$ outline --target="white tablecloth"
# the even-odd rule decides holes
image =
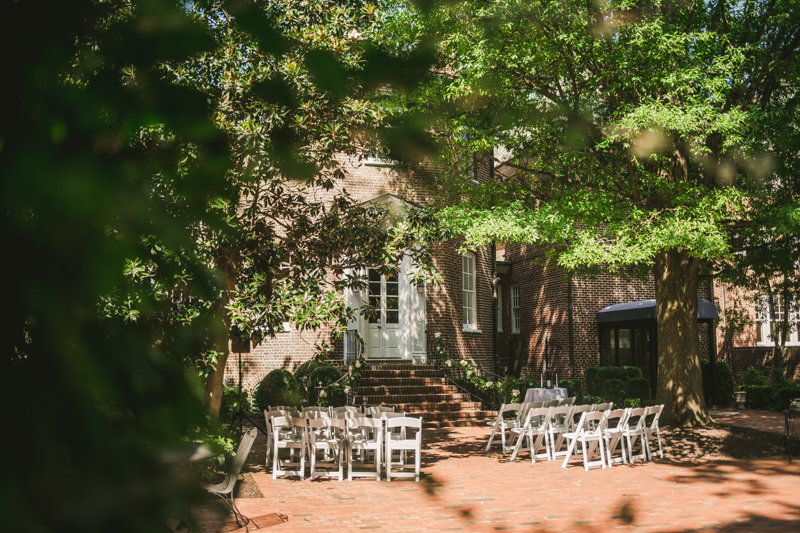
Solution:
[[[527,390],[524,400],[526,402],[548,401],[567,398],[567,392],[566,388],[555,388],[551,389],[539,388],[531,388]]]

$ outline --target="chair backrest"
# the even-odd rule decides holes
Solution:
[[[560,403],[561,400],[550,400],[552,401],[547,401],[544,405],[544,407],[558,407]]]
[[[570,397],[562,400],[560,405],[574,405],[575,401],[576,401],[576,397]]]
[[[279,416],[271,418],[271,422],[273,429],[284,427],[295,427],[305,429],[307,424],[307,420],[306,419],[288,416]]]
[[[383,412],[372,416],[374,417],[372,418],[388,419],[393,418],[401,418],[406,416],[406,412]]]
[[[302,412],[304,413],[309,412],[321,412],[330,413],[330,408],[328,407],[316,406],[308,406],[302,408]]]
[[[270,419],[277,416],[283,416],[298,417],[298,412],[291,410],[273,410],[269,411],[265,410],[264,413],[265,419],[269,422]]]
[[[644,418],[649,418],[651,415],[655,415],[649,424],[650,429],[656,429],[658,426],[658,422],[660,415],[663,411],[664,405],[651,406],[647,409],[647,413]]]
[[[626,422],[631,432],[637,432],[642,430],[644,426],[647,414],[648,408],[631,408],[628,413],[628,418]],[[635,426],[631,426],[631,422],[635,420]]]
[[[550,409],[548,424],[554,428],[564,425],[569,427],[569,422],[573,408],[572,406],[554,406],[548,407],[546,404],[545,407]]]
[[[541,430],[546,428],[551,418],[551,412],[553,408],[549,407],[541,407],[537,408],[532,408],[527,411],[525,422],[525,427],[530,427],[533,429],[537,429]]]
[[[317,418],[315,419],[308,419],[308,427],[310,428],[329,427],[342,428],[342,429],[346,427],[346,421],[342,419],[332,418]]]
[[[529,409],[535,409],[542,408],[546,402],[542,401],[538,401],[534,402],[530,402],[529,405]]]
[[[584,412],[582,415],[577,427],[577,431],[582,431],[587,434],[602,434],[606,427],[605,421],[607,416],[606,411],[597,411],[593,412]],[[591,424],[591,422],[597,422],[597,425]]]
[[[346,419],[346,424],[348,429],[365,428],[382,429],[383,425],[383,421],[378,418],[357,417]]]
[[[272,411],[278,410],[291,411],[296,411],[298,410],[294,407],[288,406],[268,406],[267,410]]]
[[[419,430],[418,435],[420,435],[422,427],[422,418],[404,417],[395,417],[386,419],[387,430],[390,430],[394,428],[415,428]],[[390,434],[387,438],[391,438],[391,431],[387,432]]]
[[[358,412],[344,411],[339,412],[334,412],[333,415],[334,418],[343,419],[347,419],[356,418],[364,416],[362,413]]]
[[[596,411],[605,411],[613,409],[613,402],[608,402],[606,403],[596,404],[593,406],[593,410]]]
[[[226,493],[232,490],[238,478],[240,472],[248,456],[254,442],[256,438],[258,429],[254,427],[244,433],[241,440],[235,456],[231,462],[225,478],[223,482],[225,486],[220,492]]]
[[[624,427],[627,422],[628,417],[629,413],[629,409],[616,409],[608,411],[606,419],[607,426],[609,429],[613,429],[620,428]]]
[[[342,406],[340,407],[334,407],[333,410],[334,413],[344,413],[342,412],[361,414],[362,412],[360,408],[361,407],[351,406]]]
[[[383,412],[394,412],[395,408],[392,406],[368,406],[364,408],[364,414],[370,415],[379,414]]]
[[[521,403],[510,403],[508,404],[503,404],[499,410],[499,414],[502,414],[511,411],[517,411],[517,412],[522,409],[523,404]]]

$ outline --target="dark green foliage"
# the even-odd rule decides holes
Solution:
[[[639,398],[628,398],[624,400],[622,407],[627,408],[637,408],[642,406],[642,400]]]
[[[742,391],[745,386],[765,386],[769,384],[769,379],[765,372],[752,366],[745,371],[739,374],[736,382]]]
[[[250,399],[252,411],[256,412],[261,413],[266,409],[266,405],[262,407],[258,399],[258,392],[261,385],[261,381],[259,381],[253,388]]]
[[[301,390],[290,372],[284,369],[276,369],[271,372],[261,381],[258,393],[258,399],[259,407],[265,410],[269,406],[280,405],[299,406],[301,402],[302,396]]]
[[[642,378],[642,372],[639,367],[631,366],[618,367],[608,366],[602,367],[587,367],[586,376],[587,394],[595,396],[603,396],[604,392],[604,382],[613,379],[620,380],[624,383],[631,379]]]
[[[295,370],[294,375],[295,379],[299,382],[305,382],[308,378],[314,369],[318,367],[321,363],[312,358],[307,361],[303,363]]]
[[[650,407],[654,406],[659,405],[657,401],[655,400],[642,400],[641,403],[640,407]]]
[[[310,374],[306,388],[306,396],[309,405],[319,405],[320,398],[318,397],[319,391],[318,387],[321,383],[323,387],[327,387],[341,378],[341,375],[335,367],[329,363],[323,363],[316,366]]]
[[[575,404],[578,405],[582,404],[583,400],[583,393],[581,381],[578,379],[564,379],[559,382],[560,386],[567,389],[567,396],[576,398]]]
[[[641,377],[636,378],[632,378],[627,381],[624,386],[624,394],[626,398],[646,400],[651,398],[651,386],[650,381]]]
[[[614,402],[614,404],[621,404],[624,398],[624,382],[620,379],[608,379],[603,382],[603,392],[602,396],[605,402]]]
[[[585,395],[583,398],[583,403],[584,405],[593,404],[597,404],[604,403],[604,401],[602,397],[593,395]]]
[[[621,368],[624,374],[624,378],[619,378],[626,382],[632,379],[639,379],[643,378],[643,376],[641,368],[637,366],[623,366]]]
[[[777,406],[780,411],[787,409],[791,400],[796,398],[800,398],[800,386],[796,386],[792,386],[784,387],[777,390],[777,394],[779,399],[779,402]]]
[[[230,422],[232,417],[240,407],[246,414],[250,411],[251,407],[248,397],[248,391],[243,388],[240,395],[238,386],[234,387],[225,386],[223,389],[223,395],[220,412],[220,422]]]
[[[780,398],[774,388],[768,385],[747,385],[742,387],[742,390],[746,391],[746,403],[749,408],[766,410],[775,409],[780,403]]]
[[[333,407],[340,407],[346,405],[347,401],[347,396],[344,392],[344,386],[340,384],[329,386],[326,390],[326,397],[321,397],[317,396],[317,405],[324,407],[330,406]]]
[[[716,402],[722,404],[728,404],[732,399],[735,387],[733,378],[733,374],[728,364],[722,361],[717,361],[714,369],[715,389]],[[701,363],[703,386],[707,404],[711,404],[711,362],[704,359]]]

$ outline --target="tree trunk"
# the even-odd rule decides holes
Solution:
[[[704,398],[699,354],[697,289],[700,261],[679,248],[658,253],[655,260],[655,275],[658,351],[658,369],[656,399],[665,406],[661,417],[665,423],[675,425],[704,425],[712,422],[707,411]]]
[[[219,418],[223,392],[223,383],[225,368],[229,354],[229,348],[231,323],[226,306],[228,305],[230,296],[235,286],[237,278],[236,271],[229,262],[219,261],[225,268],[225,290],[221,295],[216,305],[217,329],[213,332],[215,349],[219,354],[215,371],[208,376],[204,385],[205,404],[211,418],[215,420]]]

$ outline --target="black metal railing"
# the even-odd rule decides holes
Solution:
[[[468,394],[473,401],[478,401],[482,403],[482,408],[486,410],[496,410],[501,402],[496,388],[486,389],[473,383],[465,368],[461,366],[460,362],[463,358],[459,353],[435,337],[435,332],[427,332],[427,346],[428,362],[434,364],[440,371],[449,383],[464,393]],[[502,382],[507,378],[485,369],[475,362],[469,362],[477,376],[498,383]],[[453,363],[449,367],[443,362],[449,360]],[[444,351],[444,358],[442,355],[441,351]]]

